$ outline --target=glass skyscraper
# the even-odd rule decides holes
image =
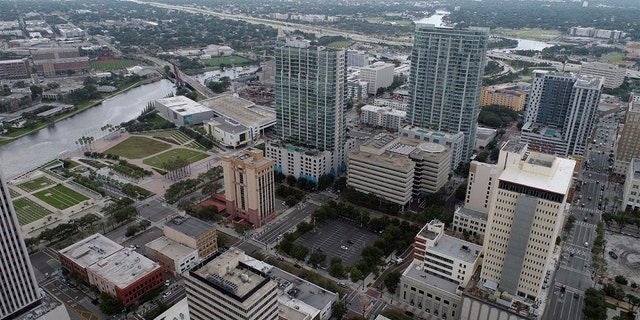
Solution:
[[[9,319],[14,317],[37,303],[39,299],[39,294],[38,287],[17,217],[15,213],[8,188],[0,171],[0,319]]]
[[[489,28],[474,28],[462,29],[438,27],[426,24],[417,24],[414,37],[414,42],[411,58],[411,71],[409,81],[409,104],[407,120],[410,124],[428,129],[454,134],[460,132],[464,133],[463,161],[468,161],[473,152],[479,110],[480,92],[484,70],[489,32]]]
[[[278,137],[284,141],[290,142],[308,148],[330,151],[340,150],[344,147],[346,135],[346,124],[345,120],[346,104],[346,51],[313,46],[305,39],[280,37],[275,48],[276,73],[275,77],[277,130]]]

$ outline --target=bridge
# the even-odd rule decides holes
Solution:
[[[204,85],[197,80],[183,72],[178,68],[174,68],[172,64],[164,60],[146,55],[140,57],[150,61],[151,61],[159,67],[159,68],[164,69],[165,66],[169,66],[174,73],[178,72],[175,76],[180,78],[188,87],[199,92],[207,98],[211,98],[217,95],[214,92]]]

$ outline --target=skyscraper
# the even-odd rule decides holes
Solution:
[[[275,49],[276,73],[276,84],[275,88],[277,121],[276,126],[278,137],[311,148],[332,151],[343,148],[346,135],[345,113],[346,109],[346,55],[345,51],[316,46],[312,46],[310,42],[300,38],[280,37]]]
[[[314,46],[310,41],[297,37],[286,37],[280,33],[275,49],[276,68],[275,73],[276,117],[276,128],[278,140],[269,141],[266,146],[266,157],[274,159],[274,171],[312,181],[317,183],[320,176],[327,174],[335,175],[346,170],[345,152],[355,145],[353,139],[346,140],[346,51]]]
[[[460,132],[464,133],[463,161],[468,161],[473,152],[479,109],[480,92],[484,70],[486,52],[489,33],[489,28],[475,28],[461,29],[436,27],[432,25],[417,24],[414,37],[414,43],[411,59],[411,71],[409,81],[409,107],[407,121],[412,125],[454,134]]]
[[[12,202],[9,190],[0,172],[0,319],[5,319],[12,318],[36,304],[40,298],[39,294],[38,287],[22,234]]]
[[[564,211],[576,161],[547,154],[527,151],[527,144],[509,142],[501,149],[497,167],[497,184],[493,187],[484,242],[484,259],[480,279],[488,287],[498,287],[510,294],[534,301],[541,298],[540,294],[556,238],[560,234],[564,215]]]
[[[526,111],[522,133],[522,141],[528,143],[530,149],[563,156],[572,155],[584,155],[594,124],[604,78],[584,75],[578,76],[564,73],[535,70],[533,76],[529,100]]]
[[[640,150],[638,147],[638,140],[640,136],[640,101],[630,101],[625,117],[623,129],[617,144],[617,152],[615,153],[614,172],[620,175],[625,175],[627,172],[630,164],[634,158],[640,158]]]

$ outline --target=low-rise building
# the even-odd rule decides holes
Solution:
[[[370,105],[361,106],[360,122],[361,124],[371,126],[378,127],[395,131],[399,130],[406,117],[406,112],[393,109],[390,107],[382,107]]]
[[[176,216],[165,224],[163,228],[164,236],[170,239],[186,246],[198,250],[198,258],[205,258],[218,250],[217,239],[217,231],[215,227],[207,222],[188,215]]]
[[[401,276],[399,288],[400,299],[411,306],[412,313],[420,317],[431,315],[444,319],[458,319],[461,305],[461,298],[462,292],[469,282],[480,262],[480,257],[482,250],[482,246],[478,245],[444,234],[444,223],[434,220],[424,226],[422,230],[416,235],[413,254],[414,260]]]
[[[523,91],[507,88],[500,86],[490,86],[481,88],[480,107],[491,105],[495,105],[507,107],[515,111],[521,111],[525,108],[527,94]]]
[[[404,111],[405,113],[407,109],[408,103],[405,99],[388,99],[376,98],[374,101],[374,105],[380,107],[389,107],[395,110]],[[406,117],[406,112],[405,114]]]
[[[100,234],[95,234],[59,251],[58,255],[62,265],[70,271],[78,274],[90,285],[96,286],[100,292],[107,293],[116,298],[126,306],[135,303],[147,292],[163,284],[165,280],[163,267],[129,248],[125,248]]]
[[[621,209],[628,211],[637,211],[640,207],[640,159],[636,158],[633,158],[629,165],[623,189],[623,197],[622,202],[623,206]]]
[[[274,111],[268,108],[257,105],[249,100],[243,99],[234,94],[223,94],[210,99],[200,101],[201,104],[211,109],[215,116],[230,119],[248,128],[251,139],[257,139],[264,134],[265,129],[275,126],[276,122],[276,115]]]
[[[229,147],[239,147],[247,144],[251,139],[251,130],[245,126],[230,118],[218,117],[217,118],[206,120],[203,124],[205,131],[224,146]]]
[[[202,123],[207,120],[213,118],[214,114],[213,111],[199,103],[192,100],[184,96],[176,96],[167,98],[157,99],[154,103],[154,107],[158,112],[159,115],[178,126],[182,126]]]
[[[195,265],[198,261],[198,250],[186,246],[165,237],[161,237],[150,242],[145,245],[145,250],[148,256],[153,260],[159,263],[164,269],[175,277],[180,275]]]
[[[475,150],[485,149],[488,144],[495,138],[497,134],[497,130],[495,129],[488,128],[478,127],[476,131],[475,147],[474,145]]]
[[[455,170],[459,164],[463,162],[462,154],[463,156],[464,134],[461,132],[454,134],[430,130],[410,125],[407,125],[400,129],[399,134],[403,136],[419,140],[443,145],[452,150],[451,165],[451,170]]]

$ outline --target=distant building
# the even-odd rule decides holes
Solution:
[[[176,96],[167,98],[157,99],[154,103],[154,107],[158,112],[159,115],[178,126],[182,126],[202,123],[207,120],[212,118],[214,114],[212,110],[184,96]]]
[[[205,258],[218,250],[217,239],[217,231],[215,227],[209,223],[194,217],[187,215],[183,216],[176,216],[165,224],[163,228],[164,236],[170,239],[186,246],[190,248],[198,250],[198,258]]]
[[[406,112],[393,109],[389,107],[379,107],[371,105],[366,105],[361,107],[360,124],[398,131],[406,118]]]
[[[222,157],[222,166],[224,175],[225,195],[228,213],[243,218],[257,228],[262,226],[270,220],[275,219],[275,206],[274,161],[263,156],[262,150],[249,148],[232,155]]]
[[[45,49],[39,49],[31,52],[31,55],[38,74],[45,76],[53,76],[61,74],[74,73],[87,73],[89,70],[89,57],[80,57],[78,48],[49,48]]]
[[[360,81],[347,81],[346,86],[346,94],[347,98],[352,100],[356,100],[356,101],[365,99],[367,96],[368,82]]]
[[[215,116],[225,118],[227,122],[233,124],[237,123],[245,127],[249,130],[249,139],[255,140],[261,137],[266,129],[276,125],[276,115],[274,111],[265,107],[259,106],[248,100],[241,98],[235,94],[223,94],[212,98],[200,101],[198,102],[212,110]]]
[[[380,107],[389,107],[395,110],[403,111],[407,112],[407,103],[405,100],[391,99],[386,99],[376,98],[374,101],[374,105]]]
[[[125,305],[130,305],[138,302],[141,297],[149,291],[163,284],[165,280],[163,268],[161,266],[129,248],[125,248],[100,234],[94,234],[59,251],[58,254],[61,264],[70,271],[79,274],[89,285],[96,286],[100,292],[107,293],[116,298]]]
[[[347,66],[350,67],[364,67],[368,65],[369,65],[369,55],[366,53],[350,50],[351,51],[347,51]]]
[[[145,245],[145,250],[147,254],[152,260],[156,261],[168,272],[174,277],[179,276],[197,263],[199,258],[197,250],[186,246],[165,237],[160,237],[150,242]]]
[[[616,40],[622,37],[626,36],[626,33],[618,30],[599,29],[591,27],[571,27],[569,30],[569,35],[574,36],[595,38],[612,39]],[[587,5],[583,3],[583,7],[589,6],[586,1]]]
[[[626,174],[633,158],[640,158],[640,150],[638,146],[640,134],[640,96],[633,95],[632,100],[629,104],[625,117],[623,129],[617,144],[617,149],[615,153],[614,169],[614,173],[621,175]],[[637,99],[638,101],[633,101]]]
[[[627,211],[637,211],[640,207],[640,159],[634,157],[629,164],[623,189],[622,208],[619,208]]]
[[[11,79],[23,79],[31,77],[30,66],[27,58],[21,58],[23,59],[0,60],[0,80]]]
[[[247,144],[251,139],[251,130],[233,119],[221,117],[218,117],[213,119],[204,121],[203,125],[206,132],[210,135],[223,146],[236,148]]]
[[[430,315],[444,319],[458,319],[461,302],[461,295],[480,263],[480,257],[482,250],[481,246],[444,234],[445,224],[437,220],[433,220],[424,226],[415,238],[413,255],[414,259],[410,266],[403,273],[400,280],[399,291],[400,299],[405,303],[416,308],[415,316],[426,317]]]
[[[581,66],[580,73],[582,75],[587,75],[597,77],[604,77],[603,87],[613,89],[620,87],[624,82],[625,77],[626,73],[626,69],[613,64],[598,62],[583,62]]]
[[[515,90],[500,87],[492,86],[489,87],[483,87],[481,91],[480,102],[480,107],[491,105],[495,105],[507,107],[515,111],[522,111],[525,106],[527,93],[523,91]]]
[[[360,76],[361,80],[369,83],[367,94],[376,94],[379,88],[385,88],[390,86],[393,82],[394,64],[381,62],[376,62],[372,64],[365,66],[360,69]]]
[[[85,31],[71,23],[66,23],[68,24],[59,24],[54,26],[57,30],[59,35],[63,38],[75,38],[84,37],[85,35]]]
[[[479,127],[476,130],[475,149],[478,150],[485,149],[489,143],[491,143],[496,136],[497,134],[497,130],[495,129]]]

